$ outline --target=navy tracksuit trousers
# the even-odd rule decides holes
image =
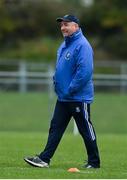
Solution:
[[[95,132],[93,128],[92,124],[90,120],[90,104],[87,104],[83,102],[61,102],[57,100],[53,117],[51,121],[49,132],[48,140],[44,150],[39,156],[44,162],[50,163],[50,160],[54,154],[57,147],[68,124],[72,116],[73,116],[77,125],[79,132],[81,135],[84,141],[85,146],[87,151],[88,159],[88,163],[92,165],[96,166],[100,165],[100,161],[98,149],[96,141],[96,137]]]

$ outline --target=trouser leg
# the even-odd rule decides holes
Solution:
[[[96,136],[92,123],[90,119],[90,104],[82,103],[83,102],[79,103],[78,102],[73,104],[73,109],[75,109],[75,111],[73,111],[73,115],[77,125],[78,129],[80,133],[83,138],[86,147],[88,158],[88,163],[92,165],[98,166],[100,165],[100,161],[98,148],[97,145]],[[79,108],[79,110],[77,109],[78,110],[76,113],[76,108]]]
[[[39,156],[43,161],[49,163],[50,161],[50,160],[54,154],[57,147],[67,126],[70,120],[71,116],[71,115],[68,109],[70,109],[66,106],[69,104],[65,102],[61,102],[57,101],[55,108],[54,114],[52,119],[51,122],[49,132],[48,140],[44,150]]]

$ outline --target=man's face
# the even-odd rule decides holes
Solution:
[[[63,21],[60,23],[61,31],[64,37],[70,36],[71,35],[79,29],[78,23],[77,25],[75,22],[67,22]]]

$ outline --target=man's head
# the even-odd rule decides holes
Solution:
[[[79,29],[79,24],[80,24],[79,20],[76,16],[72,15],[66,15],[62,17],[59,17],[55,20],[60,23],[61,31],[64,37],[70,36],[71,35]]]

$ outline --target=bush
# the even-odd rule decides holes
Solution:
[[[55,61],[56,59],[56,53],[57,49],[61,42],[62,41],[58,39],[58,40],[50,38],[43,38],[39,39],[27,41],[20,42],[17,48],[12,48],[8,50],[7,49],[4,51],[0,52],[0,56],[1,58],[10,59],[22,60],[21,59],[36,61]]]
[[[123,34],[116,34],[116,35],[109,37],[106,38],[108,39],[105,39],[104,45],[107,51],[108,50],[110,52],[111,52],[116,56],[114,57],[119,57],[123,59],[126,59],[127,57],[127,53],[126,49],[127,45],[127,36],[126,36]]]

